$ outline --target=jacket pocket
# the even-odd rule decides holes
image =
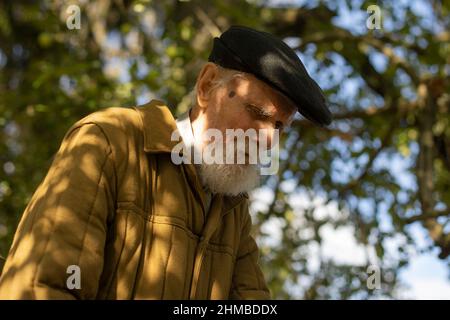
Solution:
[[[177,217],[151,215],[146,223],[147,233],[145,240],[142,271],[139,277],[136,290],[136,299],[187,299],[189,292],[191,279],[196,245],[198,241],[198,237],[187,228],[183,220]]]

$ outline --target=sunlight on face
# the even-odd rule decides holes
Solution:
[[[219,85],[213,86],[203,100],[202,112],[204,116],[202,133],[211,129],[216,129],[222,133],[224,148],[223,163],[198,164],[199,173],[202,181],[211,191],[231,195],[249,191],[259,184],[259,163],[253,160],[260,160],[259,156],[253,157],[251,143],[256,144],[256,151],[262,146],[265,152],[278,144],[279,132],[291,124],[297,109],[289,99],[262,81],[250,74],[236,72],[233,76],[229,76],[229,70],[225,81],[220,81],[220,72],[218,81]],[[239,139],[235,136],[227,136],[227,130],[235,131],[239,129],[244,132],[253,130],[257,134],[247,138],[244,144],[237,143]],[[214,144],[212,140],[204,140],[202,135],[198,135],[197,146],[202,151]],[[244,158],[244,162],[226,163],[226,149],[231,149],[235,160]],[[198,87],[202,87],[201,79]],[[262,140],[261,136],[264,136],[266,141]],[[260,135],[263,131],[265,135]]]

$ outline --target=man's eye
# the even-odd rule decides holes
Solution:
[[[265,113],[257,112],[257,115],[260,119],[265,120],[270,120],[271,118],[272,117],[264,114]]]
[[[262,110],[255,106],[248,104],[246,104],[246,108],[253,114],[259,118],[263,120],[266,120],[270,118],[270,116],[265,114],[264,113]]]

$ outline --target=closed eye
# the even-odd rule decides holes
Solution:
[[[245,106],[247,110],[251,112],[254,116],[258,117],[260,120],[267,121],[271,120],[274,117],[273,113],[267,111],[260,107],[254,105],[250,103],[246,103]],[[282,122],[280,121],[276,121],[275,124],[275,128],[279,130],[283,130],[284,126]]]
[[[247,109],[248,110],[253,114],[261,119],[266,120],[268,120],[273,117],[273,114],[269,112],[268,112],[263,109],[252,104],[246,103],[245,105]]]

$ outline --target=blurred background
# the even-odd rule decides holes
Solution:
[[[304,1],[249,0],[245,1],[68,0],[0,1],[0,256],[6,257],[19,219],[32,194],[45,175],[66,131],[80,118],[102,108],[115,106],[130,107],[158,98],[165,100],[176,116],[189,108],[188,94],[212,47],[212,39],[235,23],[270,32],[280,37],[298,53],[312,77],[320,84],[328,98],[336,121],[328,128],[319,130],[299,116],[283,139],[279,175],[266,177],[262,186],[251,195],[254,232],[261,249],[261,263],[274,298],[283,299],[450,299],[450,78],[450,1],[362,1],[358,0]]]

